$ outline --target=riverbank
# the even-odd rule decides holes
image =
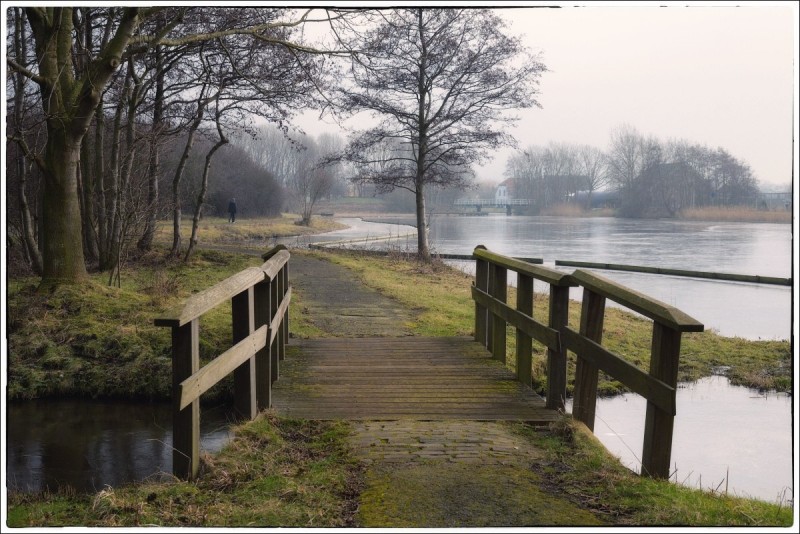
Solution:
[[[33,495],[9,494],[8,525],[12,527],[61,526],[126,527],[156,526],[187,527],[235,526],[280,527],[583,526],[623,525],[650,526],[790,526],[794,519],[788,503],[775,504],[689,489],[670,482],[641,478],[619,464],[585,428],[566,419],[548,428],[536,429],[521,424],[505,423],[492,430],[517,448],[514,462],[504,465],[451,465],[434,461],[370,470],[351,440],[358,430],[352,424],[288,420],[266,411],[257,421],[235,427],[235,440],[218,455],[204,455],[200,478],[194,482],[145,482],[83,495],[65,491]],[[379,291],[409,313],[404,325],[415,335],[468,331],[473,308],[460,302],[463,287],[469,288],[469,277],[442,264],[429,265],[389,258],[377,262],[360,254],[295,253],[296,258],[309,257],[323,263],[333,261],[358,284],[393,265],[383,278],[395,280]],[[196,259],[175,272],[177,298],[183,298],[206,277],[208,286],[221,277],[223,262],[233,272],[261,259],[201,250]],[[301,270],[295,269],[292,274],[298,287],[292,303],[291,329],[295,337],[325,337],[339,332],[338,322],[325,322],[312,298],[318,291],[304,295]],[[394,283],[426,293],[440,289],[412,306],[393,293]],[[449,513],[450,496],[474,495],[473,505]],[[203,331],[219,329],[220,343],[229,342],[229,328],[219,328],[213,320],[204,322]],[[111,331],[122,318],[109,309],[98,310]],[[67,318],[82,314],[72,300]],[[133,317],[129,323],[140,324],[145,317]],[[170,306],[169,297],[159,306]]]

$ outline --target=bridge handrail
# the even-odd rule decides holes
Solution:
[[[206,289],[191,296],[181,304],[165,312],[162,316],[155,319],[155,326],[182,326],[200,316],[250,287],[266,279],[271,281],[289,259],[289,250],[280,250],[273,261],[268,261],[259,267],[250,267]]]
[[[260,267],[250,267],[207,289],[190,297],[186,301],[155,320],[155,325],[172,327],[173,473],[176,477],[194,479],[199,471],[199,446],[200,396],[230,373],[234,373],[234,406],[239,417],[253,419],[259,411],[271,407],[271,385],[278,377],[280,360],[285,359],[285,346],[288,340],[288,311],[292,293],[288,277],[290,253],[284,245],[279,245],[262,256],[265,261]],[[227,300],[231,301],[232,346],[203,367],[199,366],[200,317],[204,314]]]
[[[480,245],[474,252],[476,259],[476,280],[472,291],[476,309],[475,339],[485,345],[495,358],[505,362],[507,323],[517,328],[517,373],[520,380],[529,384],[531,339],[536,339],[548,346],[547,407],[563,408],[563,399],[566,394],[566,350],[571,351],[577,355],[572,416],[593,430],[594,426],[599,371],[602,370],[647,399],[647,406],[642,457],[642,473],[653,477],[668,478],[669,474],[674,418],[676,411],[675,395],[682,333],[703,331],[704,325],[678,309],[595,274],[579,270],[559,278],[541,277],[550,284],[549,324],[545,326],[532,319],[532,277],[547,268],[522,265],[511,258],[490,252]],[[653,320],[653,327],[649,373],[643,371],[601,345],[606,298],[616,302]],[[579,332],[567,326],[569,286],[581,285],[584,289]],[[507,291],[506,271],[510,267],[519,272],[516,310],[506,304]]]
[[[566,355],[561,346],[559,331],[567,326],[569,287],[576,285],[568,275],[546,267],[492,252],[480,245],[472,251],[476,262],[476,280],[471,292],[475,305],[475,339],[488,349],[495,359],[506,362],[506,325],[510,324],[516,328],[516,370],[518,380],[527,386],[532,386],[532,339],[536,340],[548,347],[548,362],[549,374],[546,407],[563,410],[566,397]],[[533,319],[533,280],[544,281],[550,285],[550,311],[547,325]],[[516,309],[507,305],[507,273],[509,269],[517,273],[517,294]]]

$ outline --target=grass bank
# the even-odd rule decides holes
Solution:
[[[267,218],[240,218],[234,223],[229,223],[226,218],[218,217],[204,217],[201,221],[199,227],[199,242],[200,246],[211,244],[218,245],[238,245],[255,242],[266,244],[275,239],[280,238],[314,234],[343,229],[348,227],[328,217],[314,216],[309,226],[299,225],[300,215],[285,213],[281,217]],[[158,222],[154,239],[156,243],[165,246],[171,246],[173,229],[171,220],[163,220]],[[191,218],[183,218],[181,229],[183,238],[187,240],[191,233]]]
[[[67,490],[36,494],[9,493],[8,526],[17,528],[46,526],[125,527],[161,526],[178,527],[352,527],[363,477],[363,469],[350,454],[346,438],[350,431],[347,423],[292,420],[276,417],[267,411],[254,421],[235,427],[235,439],[215,456],[204,455],[200,475],[196,481],[147,482],[106,489],[94,494],[80,494]]]

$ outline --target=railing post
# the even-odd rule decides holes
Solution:
[[[492,313],[489,321],[490,329],[490,350],[494,358],[504,363],[506,362],[506,324],[505,320]],[[507,299],[507,268],[497,265],[491,264],[489,286],[490,294],[496,299],[505,303]]]
[[[567,363],[566,350],[562,346],[560,351],[556,351],[548,347],[547,352],[547,384],[546,407],[550,409],[564,410],[565,406],[567,378]],[[569,286],[558,286],[551,284],[549,302],[549,327],[561,331],[568,325],[569,303]]]
[[[578,354],[576,366],[573,411],[573,418],[583,422],[590,430],[594,430],[598,376],[598,368],[584,359]],[[580,334],[597,343],[601,343],[603,327],[605,304],[606,298],[584,288],[580,326]]]
[[[257,407],[258,411],[268,409],[272,406],[271,389],[271,379],[270,348],[268,344],[256,353],[255,358],[256,393]],[[259,283],[254,286],[254,325],[256,329],[269,323],[271,315],[270,283],[268,279]]]
[[[172,386],[173,408],[173,474],[177,477],[183,479],[194,479],[199,471],[200,434],[199,423],[200,416],[199,399],[195,399],[191,404],[180,410],[180,383],[199,370],[199,320],[195,319],[182,326],[172,327]]]
[[[532,386],[532,338],[517,328],[516,331],[516,353],[517,375],[518,380],[525,385]],[[533,317],[533,277],[519,273],[517,275],[517,292],[516,309],[521,312],[529,316]]]
[[[489,348],[488,335],[488,323],[487,325],[488,312],[486,308],[476,302],[475,305],[475,340],[485,347]],[[476,288],[488,293],[489,262],[476,257],[476,275],[475,284]]]
[[[281,271],[283,279],[283,286],[282,299],[284,298],[289,290],[290,285],[289,276],[289,262],[287,261],[283,267],[282,271]],[[289,311],[288,308],[283,319],[283,349],[285,355],[285,347],[289,340]]]
[[[669,478],[670,463],[674,420],[674,414],[665,412],[648,400],[647,404],[642,459],[642,474],[657,478]],[[679,362],[681,339],[681,332],[654,321],[653,328],[650,375],[676,389]]]
[[[256,389],[256,370],[255,357],[251,357],[234,370],[234,403],[237,414],[244,419],[253,419],[257,414]],[[232,336],[234,345],[243,339],[247,338],[254,330],[254,291],[251,287],[232,297]]]
[[[278,344],[277,348],[279,361],[283,361],[285,358],[285,344],[286,340],[285,335],[285,328],[283,323],[279,326],[279,330],[276,339]],[[286,293],[286,285],[283,273],[283,266],[276,276],[278,300],[278,305],[279,307],[284,298]]]
[[[278,346],[281,337],[277,334],[269,347],[271,368],[270,377],[273,384],[279,377],[279,362],[280,356]],[[270,323],[274,319],[277,314],[279,304],[280,304],[278,292],[278,275],[270,283]]]

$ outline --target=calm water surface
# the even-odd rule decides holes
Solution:
[[[774,502],[791,500],[793,496],[792,433],[792,398],[786,394],[762,393],[748,388],[731,386],[726,377],[714,376],[701,379],[694,383],[680,384],[676,395],[677,411],[674,426],[671,479],[689,487],[715,490],[743,497],[751,497]],[[640,471],[646,407],[646,400],[635,393],[597,400],[594,432],[601,442],[626,465],[636,472]],[[567,408],[571,412],[572,402],[570,398]]]
[[[637,265],[788,278],[792,276],[792,234],[790,224],[716,223],[664,220],[631,220],[611,218],[509,217],[501,214],[479,217],[437,217],[431,225],[431,241],[437,253],[470,253],[478,243],[504,255],[542,258],[546,266],[555,267],[555,260],[564,260]],[[737,336],[752,339],[789,339],[792,329],[792,293],[790,287],[691,279],[683,277],[604,271],[599,271],[602,275],[678,308],[724,336]],[[572,289],[571,298],[580,300],[580,290]],[[566,272],[573,272],[573,267],[556,267]]]
[[[68,485],[79,491],[100,491],[107,485],[114,486],[172,473],[172,434],[171,405],[166,403],[150,404],[72,400],[11,402],[7,407],[6,460],[6,482],[9,489],[32,492]],[[228,423],[231,409],[223,407],[201,408],[201,451],[218,452],[230,438]]]

